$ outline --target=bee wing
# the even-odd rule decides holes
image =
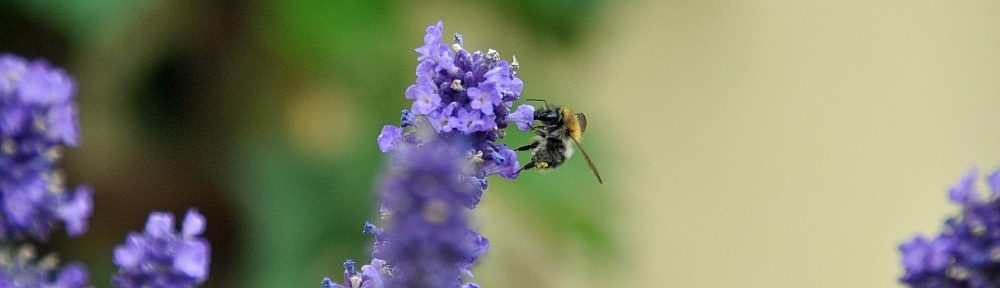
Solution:
[[[592,171],[600,184],[604,184],[603,183],[602,179],[597,169],[589,156],[579,143],[579,141],[574,138],[570,137],[568,137],[568,138],[572,139],[578,149],[584,157],[589,167]]]

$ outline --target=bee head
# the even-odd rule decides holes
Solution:
[[[558,112],[557,109],[552,109],[547,108],[543,109],[535,110],[534,116],[535,120],[538,120],[544,122],[554,122],[558,120],[560,116],[559,110]]]

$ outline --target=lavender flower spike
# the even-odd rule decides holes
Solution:
[[[947,193],[951,201],[961,206],[961,214],[947,219],[940,234],[929,238],[919,235],[900,245],[899,249],[902,255],[902,263],[905,273],[899,281],[912,287],[1000,287],[1000,199],[995,193],[986,198],[975,188],[980,176],[976,169],[972,169],[957,182]],[[1000,183],[997,179],[999,173],[995,171],[986,178],[992,191],[998,191]]]
[[[381,191],[382,228],[367,223],[364,231],[375,236],[372,262],[358,270],[352,261],[345,262],[344,284],[337,284],[328,278],[320,282],[327,288],[349,287],[354,288],[408,287],[461,288],[479,286],[465,281],[465,277],[471,277],[472,264],[489,248],[489,241],[469,226],[468,214],[478,204],[487,185],[486,176],[495,175],[511,179],[518,177],[519,166],[516,153],[506,145],[497,142],[505,135],[504,131],[511,122],[523,130],[529,129],[533,119],[533,107],[524,104],[512,113],[511,108],[523,89],[523,83],[517,76],[518,64],[503,60],[495,50],[469,52],[463,46],[463,38],[455,33],[454,45],[442,44],[443,22],[426,28],[423,45],[417,48],[416,81],[403,92],[406,98],[413,101],[408,110],[404,110],[399,126],[385,125],[376,142],[383,153],[391,152],[390,168]]]
[[[83,187],[68,192],[55,166],[62,145],[74,147],[79,143],[79,130],[75,102],[75,82],[61,69],[53,67],[41,60],[30,61],[11,54],[0,54],[0,215],[0,240],[9,239],[21,240],[30,237],[43,241],[47,240],[58,223],[66,223],[67,234],[75,237],[85,233],[92,208],[91,188]]]
[[[193,209],[187,211],[180,234],[174,229],[174,217],[171,213],[151,212],[143,234],[133,232],[129,234],[124,244],[114,248],[114,262],[119,268],[119,273],[113,279],[114,286],[122,288],[145,287],[194,287],[204,282],[208,276],[210,253],[209,242],[200,236],[204,231],[206,222],[204,216]]]
[[[87,287],[88,275],[87,270],[82,264],[74,263],[69,265],[56,272],[57,259],[53,256],[48,256],[36,261],[36,251],[30,246],[21,246],[15,253],[6,249],[0,250],[0,287],[29,288],[41,287],[48,288],[76,288]]]

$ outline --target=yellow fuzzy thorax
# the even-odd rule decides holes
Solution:
[[[582,138],[582,130],[579,122],[575,114],[568,108],[562,106],[561,112],[564,120],[565,126],[569,133],[570,137],[578,141]]]

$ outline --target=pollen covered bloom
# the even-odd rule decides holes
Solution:
[[[53,256],[47,256],[36,260],[36,252],[31,246],[25,245],[11,252],[6,248],[0,250],[0,287],[33,288],[74,288],[87,287],[88,276],[86,268],[82,264],[75,263],[68,265],[61,269],[57,269],[58,260]]]
[[[76,92],[75,82],[61,69],[53,67],[41,60],[30,61],[11,54],[0,54],[0,214],[0,239],[10,239],[21,240],[28,237],[46,241],[58,223],[64,223],[69,236],[79,236],[86,232],[88,220],[92,211],[92,194],[90,188],[84,186],[71,190],[66,189],[61,175],[55,168],[56,161],[60,158],[62,146],[76,147],[79,143],[79,128],[74,100]]]
[[[209,270],[210,248],[208,241],[199,236],[204,232],[206,223],[205,217],[192,208],[187,212],[180,231],[175,231],[174,217],[171,213],[155,212],[150,214],[143,233],[131,232],[124,243],[114,249],[114,262],[119,268],[119,272],[113,279],[114,286],[123,288],[142,287],[195,287],[207,280]]]
[[[1000,287],[1000,170],[990,173],[986,178],[990,191],[986,196],[976,188],[979,177],[978,171],[973,169],[965,175],[947,193],[950,200],[961,207],[961,214],[947,218],[941,233],[932,237],[918,235],[899,246],[902,256],[902,263],[905,273],[899,281],[914,287]]]

